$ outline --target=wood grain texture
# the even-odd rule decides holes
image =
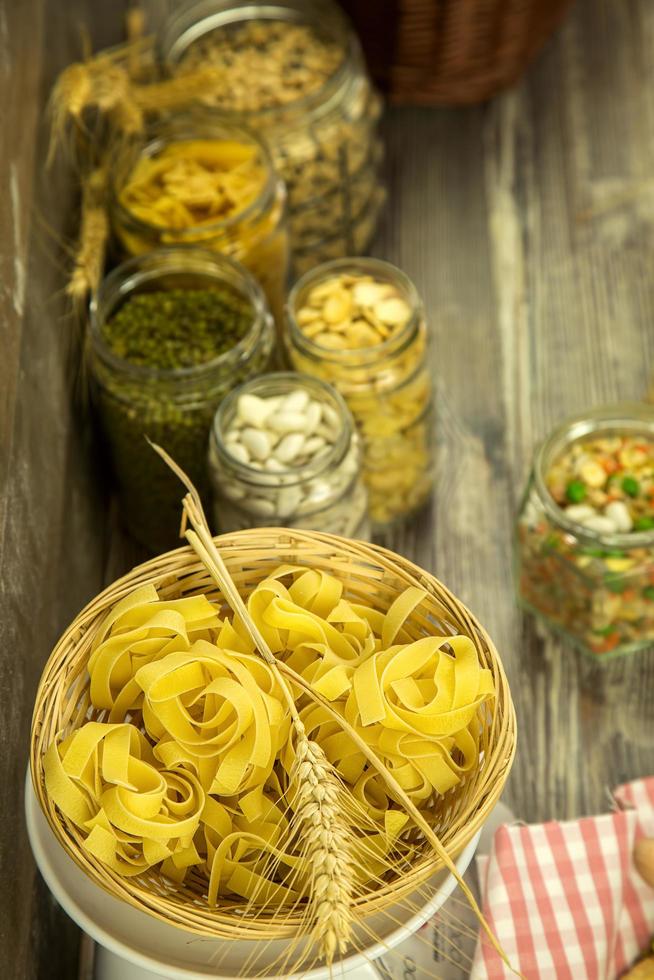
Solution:
[[[534,445],[561,416],[609,400],[644,396],[654,356],[654,9],[650,0],[578,0],[571,16],[518,88],[486,106],[461,110],[393,109],[387,117],[389,208],[375,252],[407,269],[425,299],[433,332],[433,367],[438,389],[438,478],[431,507],[411,526],[388,533],[382,541],[435,572],[479,615],[502,651],[516,701],[520,730],[518,755],[505,800],[523,820],[562,818],[606,809],[609,789],[622,780],[654,771],[654,651],[605,665],[591,663],[520,615],[513,599],[511,539],[514,520]],[[64,168],[44,179],[38,165],[45,151],[40,118],[47,88],[58,68],[79,55],[79,24],[90,26],[95,44],[109,44],[121,34],[119,11],[111,0],[73,0],[64,9],[54,0],[0,0],[0,84],[5,115],[0,133],[0,582],[0,750],[2,754],[0,879],[12,884],[0,894],[0,960],[9,978],[70,978],[76,954],[75,930],[55,907],[35,873],[23,827],[22,792],[32,700],[40,669],[56,636],[89,597],[141,557],[107,519],[104,471],[94,454],[93,436],[71,396],[69,343],[62,322],[60,251],[44,232],[45,220],[60,235],[70,231],[76,203]]]
[[[74,230],[76,198],[67,168],[59,167],[45,175],[41,167],[46,152],[44,106],[56,71],[81,54],[80,26],[95,18],[89,33],[103,29],[105,43],[114,39],[120,23],[108,31],[108,18],[95,17],[95,4],[81,0],[67,2],[65,18],[56,0],[0,0],[0,85],[4,119],[0,132],[0,459],[0,803],[0,881],[0,961],[4,976],[16,980],[35,977],[72,978],[77,968],[77,931],[58,907],[36,873],[24,828],[23,795],[31,714],[36,684],[53,643],[69,619],[103,582],[105,501],[90,428],[74,401],[71,368],[76,352],[61,296],[65,238]],[[115,3],[110,14],[112,26],[118,16]]]
[[[571,18],[519,87],[488,105],[464,111],[395,110],[388,119],[391,208],[377,252],[402,266],[414,279],[426,302],[434,337],[433,364],[439,387],[437,431],[439,474],[429,523],[389,534],[386,544],[411,554],[436,573],[474,609],[495,639],[507,666],[518,713],[520,747],[505,798],[519,817],[530,821],[604,811],[609,790],[621,781],[654,772],[654,651],[601,665],[588,661],[519,613],[513,598],[511,534],[534,446],[560,418],[606,401],[644,397],[653,365],[654,153],[652,110],[654,73],[654,7],[645,1],[615,4],[608,0],[579,0]]]

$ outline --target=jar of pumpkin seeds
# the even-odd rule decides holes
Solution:
[[[286,182],[289,198],[289,225],[295,274],[299,274],[327,259],[365,252],[374,233],[384,194],[379,178],[383,150],[378,128],[382,104],[367,75],[358,39],[340,8],[329,0],[274,0],[256,3],[249,0],[187,0],[169,17],[161,36],[161,56],[170,73],[177,74],[206,65],[216,68],[222,80],[202,100],[235,120],[243,121],[267,138],[277,170]]]
[[[129,532],[151,551],[158,552],[178,545],[182,485],[147,443],[146,437],[163,447],[188,474],[205,500],[208,494],[207,449],[212,420],[219,402],[233,386],[268,368],[275,331],[262,290],[250,273],[237,262],[206,250],[167,247],[131,259],[109,273],[92,304],[89,353],[93,395],[116,482],[122,518]]]
[[[347,259],[324,263],[301,278],[291,290],[286,309],[285,340],[287,355],[294,369],[329,382],[340,391],[352,413],[363,440],[363,472],[369,495],[369,510],[373,528],[382,529],[413,514],[427,501],[432,487],[434,464],[432,388],[428,357],[428,333],[422,302],[411,280],[395,265],[372,258]]]

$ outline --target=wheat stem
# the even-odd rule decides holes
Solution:
[[[186,474],[162,448],[151,442],[152,447],[177,475],[189,491],[183,500],[182,531],[222,592],[232,609],[241,619],[260,656],[269,664],[287,700],[296,736],[296,756],[291,775],[291,782],[296,792],[293,807],[292,834],[301,849],[311,856],[313,864],[308,912],[312,936],[328,966],[332,965],[335,955],[346,951],[351,935],[352,921],[353,869],[350,857],[352,833],[339,802],[341,785],[322,748],[308,736],[297,709],[291,689],[266,641],[251,618],[246,606],[213,540],[198,492]],[[190,520],[193,530],[186,529],[186,519]]]
[[[103,274],[105,254],[109,231],[109,226],[105,200],[106,186],[106,172],[102,167],[90,172],[84,181],[79,241],[76,250],[74,264],[66,290],[76,304],[84,303],[89,293],[97,291]]]

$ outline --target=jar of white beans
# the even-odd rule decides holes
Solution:
[[[381,530],[417,511],[428,499],[432,486],[434,457],[431,377],[427,358],[428,334],[422,303],[411,280],[392,264],[371,258],[353,258],[324,263],[302,277],[292,289],[287,303],[284,335],[288,358],[295,369],[331,383],[345,397],[363,440],[363,472],[369,495],[369,510],[373,527]]]
[[[282,526],[317,530],[355,538],[369,538],[367,494],[361,474],[361,441],[346,404],[338,392],[321,380],[290,372],[280,372],[260,376],[235,389],[221,404],[215,416],[210,443],[209,464],[212,484],[214,523],[221,533],[255,526]]]

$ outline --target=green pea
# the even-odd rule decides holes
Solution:
[[[617,628],[615,625],[611,624],[603,628],[594,629],[592,632],[598,636],[606,637],[615,632]]]
[[[640,483],[633,477],[627,476],[622,479],[621,488],[629,496],[633,498],[637,497],[640,492]]]
[[[654,517],[644,516],[638,518],[634,521],[633,530],[636,531],[645,531],[650,530],[654,528]]]
[[[566,498],[572,503],[580,503],[585,499],[587,492],[586,484],[579,480],[571,480],[566,487]]]

